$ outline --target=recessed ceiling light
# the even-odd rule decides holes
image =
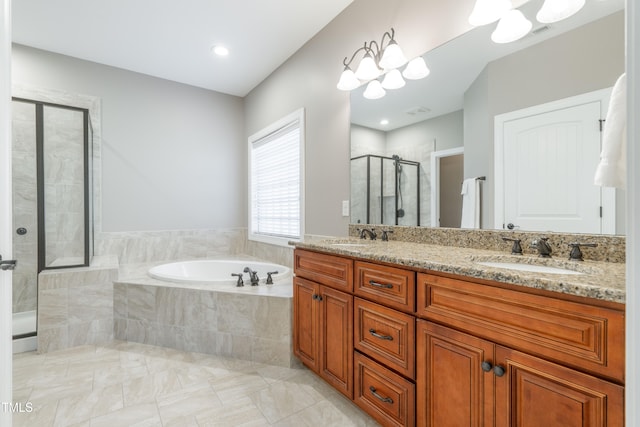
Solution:
[[[382,119],[380,122],[381,125],[387,125],[389,124],[389,120],[385,119]]]
[[[211,49],[212,53],[213,53],[219,56],[226,56],[229,54],[229,50],[225,46],[219,45],[213,45]]]

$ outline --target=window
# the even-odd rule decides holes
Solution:
[[[300,240],[304,233],[303,206],[304,110],[300,109],[250,137],[249,146],[249,239],[287,246],[288,240]]]

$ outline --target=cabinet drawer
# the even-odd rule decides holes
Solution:
[[[294,271],[297,276],[303,277],[328,286],[341,290],[349,292],[353,292],[353,261],[346,258],[297,249],[294,252]]]
[[[446,324],[470,333],[519,350],[612,379],[620,383],[624,382],[624,312],[595,306],[460,280],[419,273],[417,289],[417,312],[420,317]]]
[[[354,302],[355,325],[354,330],[354,347],[364,353],[404,375],[413,379],[415,378],[415,317],[355,297]]]
[[[354,402],[381,424],[385,426],[415,426],[415,385],[409,381],[363,355],[356,352],[354,356],[355,373],[355,385]]]
[[[354,266],[355,276],[354,293],[359,296],[375,300],[375,301],[402,311],[413,313],[415,309],[415,273],[411,271],[398,268],[383,266],[365,262],[356,261]]]

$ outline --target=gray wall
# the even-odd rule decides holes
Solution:
[[[494,228],[493,155],[494,128],[493,124],[494,116],[500,114],[597,90],[613,86],[618,77],[624,72],[624,13],[622,11],[490,63],[466,92],[464,101],[465,139],[465,177],[486,175],[488,183],[483,186],[482,213],[482,228]]]
[[[243,128],[243,102],[240,98],[19,45],[13,45],[13,83],[100,97],[102,101],[102,225],[103,231],[131,231],[246,227],[246,141]]]
[[[461,0],[454,2],[443,2],[439,0],[356,0],[245,98],[245,138],[298,108],[304,107],[306,111],[306,201],[306,232],[310,234],[335,235],[346,235],[349,218],[341,215],[342,200],[349,200],[349,137],[350,133],[349,93],[336,90],[336,84],[343,67],[341,62],[345,56],[349,56],[366,41],[379,40],[383,33],[394,27],[398,41],[408,57],[415,57],[469,30],[467,19],[475,0]]]

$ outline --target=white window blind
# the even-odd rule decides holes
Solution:
[[[250,178],[250,215],[251,227],[250,234],[254,237],[278,238],[287,239],[300,239],[302,230],[301,223],[301,119],[297,117],[273,131],[251,141]]]

